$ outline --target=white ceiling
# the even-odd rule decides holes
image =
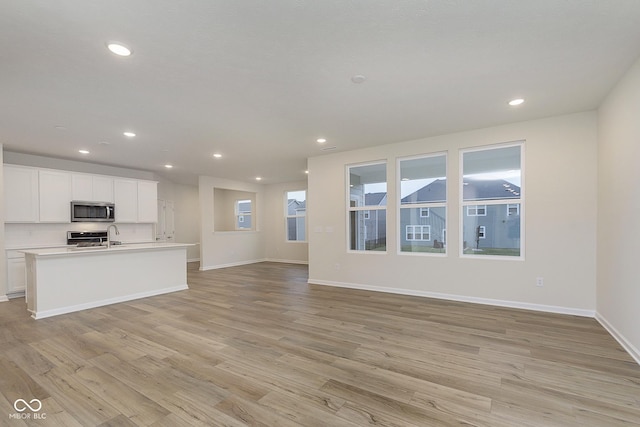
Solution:
[[[192,182],[200,174],[250,181],[260,174],[266,183],[305,179],[306,158],[324,153],[315,139],[322,136],[329,139],[325,146],[346,150],[597,108],[607,92],[640,55],[640,0],[226,0],[108,0],[1,0],[0,5],[0,142],[9,150],[154,171],[180,182]],[[105,48],[106,41],[123,41],[135,51],[131,58],[116,57]],[[507,100],[523,96],[527,101],[518,108],[508,107]],[[354,84],[350,78],[358,73],[367,77],[363,84]],[[131,129],[139,136],[129,140],[121,133]],[[82,148],[92,151],[84,157],[77,152]],[[213,152],[223,153],[223,159],[212,159]],[[169,172],[163,166],[166,162],[175,165]]]

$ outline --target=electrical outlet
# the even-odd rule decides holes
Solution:
[[[544,285],[544,278],[542,277],[537,277],[536,280],[536,286],[539,287],[543,287]]]

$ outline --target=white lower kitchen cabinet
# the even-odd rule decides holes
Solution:
[[[26,270],[25,257],[23,253],[13,250],[7,250],[7,297],[12,298],[24,296],[26,285]]]

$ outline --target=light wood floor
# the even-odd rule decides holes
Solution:
[[[27,316],[23,298],[0,304],[0,425],[120,426],[139,425],[166,426],[198,425],[231,426],[453,426],[640,426],[640,368],[594,319],[540,313],[371,292],[307,285],[307,266],[265,263],[199,273],[195,264],[189,267],[190,290],[36,321]],[[16,399],[40,399],[46,420],[10,419]]]

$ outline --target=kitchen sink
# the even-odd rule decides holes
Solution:
[[[98,250],[107,249],[107,246],[97,245],[95,246],[79,246],[70,248],[69,250],[74,251],[91,251]]]

